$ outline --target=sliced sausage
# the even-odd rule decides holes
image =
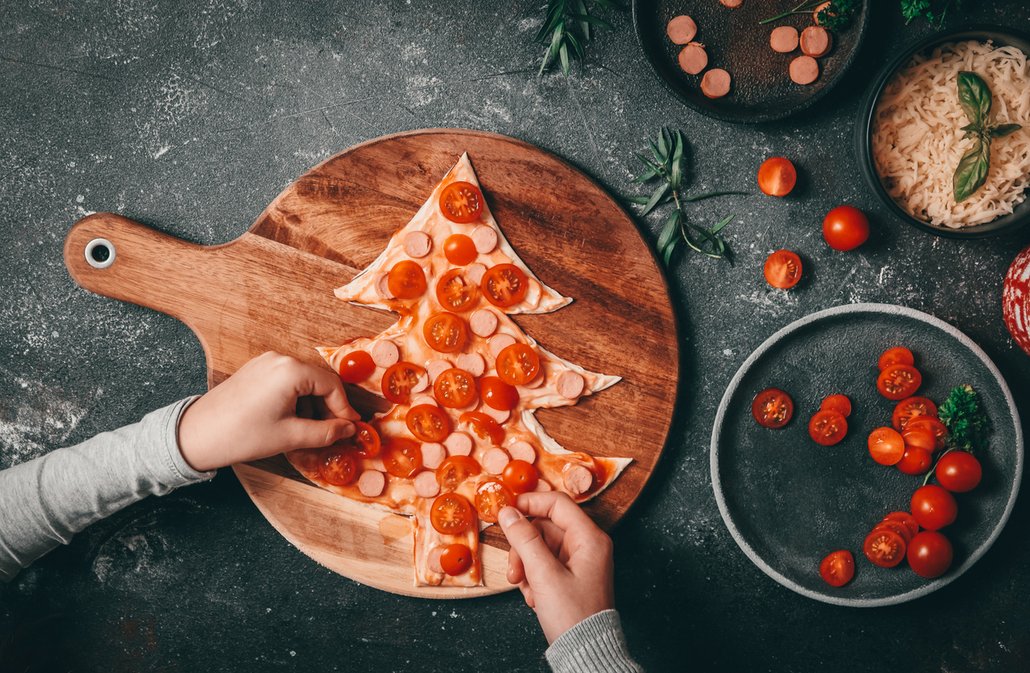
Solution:
[[[700,86],[703,94],[709,98],[720,98],[729,93],[731,85],[731,76],[726,70],[718,68],[714,68],[707,71],[702,78]]]
[[[444,545],[439,545],[432,548],[427,555],[427,566],[430,571],[436,574],[440,575],[444,574],[441,562],[441,558],[444,550]]]
[[[770,37],[770,45],[773,50],[780,53],[789,53],[797,49],[799,42],[799,37],[797,29],[792,26],[780,26],[771,30]]]
[[[522,387],[532,389],[540,388],[546,382],[546,366],[545,362],[541,362],[541,372],[537,376]]]
[[[384,340],[374,343],[370,350],[370,354],[375,364],[379,367],[387,368],[397,363],[400,355],[398,347],[391,341]]]
[[[423,466],[430,470],[434,470],[440,466],[447,456],[447,449],[443,444],[435,442],[426,442],[421,444],[421,449]]]
[[[689,16],[685,15],[681,15],[673,18],[667,25],[667,34],[669,38],[674,44],[681,45],[687,44],[693,40],[697,33],[697,27],[696,22]]]
[[[579,496],[588,492],[593,485],[593,473],[584,466],[576,464],[567,464],[563,472],[563,483],[567,491],[574,496]]]
[[[479,410],[495,420],[500,424],[506,423],[511,418],[511,412],[507,410],[498,410],[484,404]]]
[[[557,387],[559,394],[568,399],[576,399],[582,395],[585,387],[585,381],[582,375],[574,371],[565,371],[559,377],[557,383]]]
[[[504,469],[510,461],[510,456],[504,450],[497,447],[493,447],[486,452],[483,456],[482,463],[484,470],[489,473],[495,475],[499,475]]]
[[[416,494],[424,498],[432,498],[439,494],[439,484],[436,478],[436,474],[431,471],[423,471],[414,477],[413,484]]]
[[[517,342],[516,340],[512,335],[500,333],[489,338],[488,345],[491,354],[495,359],[503,349]]]
[[[423,391],[427,389],[429,385],[429,377],[427,371],[419,375],[418,379],[411,389],[411,393],[418,393]]]
[[[385,477],[384,473],[378,470],[371,469],[365,471],[359,476],[357,484],[359,491],[363,496],[371,498],[381,495],[385,487]]]
[[[475,263],[468,265],[465,269],[465,276],[473,283],[478,286],[481,283],[482,279],[486,272],[486,266],[480,263]]]
[[[431,381],[435,382],[436,378],[442,373],[453,367],[452,363],[445,359],[436,359],[431,361],[427,364],[426,369]]]
[[[800,36],[800,46],[803,53],[814,58],[820,58],[826,55],[830,50],[832,46],[832,37],[830,32],[821,26],[809,26],[803,30]]]
[[[478,253],[485,254],[489,253],[495,249],[498,242],[498,237],[496,232],[491,226],[481,225],[472,230],[471,237]]]
[[[377,278],[375,287],[379,296],[383,299],[389,300],[394,299],[394,296],[389,289],[388,280],[388,274],[383,273]]]
[[[818,63],[813,57],[806,55],[801,55],[792,60],[789,66],[789,74],[792,81],[800,85],[807,85],[813,83],[819,77],[819,68]]]
[[[405,235],[403,246],[406,254],[413,258],[422,258],[429,254],[432,246],[432,240],[429,235],[421,231],[412,231]]]
[[[720,0],[720,3],[726,7],[731,9],[739,7],[742,4],[743,0]]]
[[[508,446],[508,451],[513,459],[523,461],[532,464],[536,461],[536,451],[532,444],[523,440],[517,440]]]
[[[703,45],[693,42],[684,47],[680,52],[678,58],[678,62],[682,70],[691,75],[696,75],[702,72],[708,66],[708,57]]]
[[[457,356],[456,361],[456,367],[466,371],[474,377],[482,376],[485,372],[486,365],[485,360],[479,353],[462,353]]]
[[[472,438],[464,432],[457,431],[452,433],[443,441],[449,455],[461,455],[466,456],[471,454],[473,446]]]
[[[472,332],[478,336],[485,338],[493,334],[497,330],[498,320],[497,315],[492,311],[488,309],[478,309],[471,314],[469,321],[469,325]]]

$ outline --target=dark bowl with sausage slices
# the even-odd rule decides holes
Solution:
[[[855,129],[855,146],[864,177],[872,190],[896,217],[917,228],[942,237],[962,239],[976,239],[1012,233],[1030,223],[1030,196],[1014,207],[1013,212],[983,224],[954,228],[935,225],[913,216],[903,209],[888,192],[877,172],[872,149],[876,109],[887,86],[912,58],[918,54],[931,52],[935,48],[944,44],[974,40],[982,42],[990,41],[997,46],[1015,46],[1030,57],[1030,35],[1014,30],[997,26],[977,26],[959,30],[937,33],[913,43],[885,66],[873,83],[861,107]]]
[[[854,62],[869,23],[869,2],[863,2],[846,29],[832,31],[832,42],[829,52],[817,58],[820,73],[813,83],[802,85],[791,80],[790,70],[792,60],[803,53],[797,49],[790,53],[778,53],[769,46],[772,29],[781,26],[794,26],[799,32],[815,23],[810,13],[791,16],[763,26],[759,22],[797,3],[780,4],[747,2],[731,8],[715,0],[633,0],[632,6],[635,31],[644,54],[661,82],[688,107],[712,118],[733,123],[759,123],[783,119],[804,110],[828,94]],[[694,76],[680,68],[678,57],[685,45],[673,44],[665,30],[672,19],[683,14],[693,17],[697,30],[693,41],[702,45],[708,56],[708,68]],[[720,98],[707,98],[701,90],[704,73],[721,68],[732,76],[732,84],[728,94]]]

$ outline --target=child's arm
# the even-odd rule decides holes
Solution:
[[[517,502],[518,508],[506,507],[499,514],[498,521],[511,546],[507,576],[510,583],[518,585],[527,603],[535,612],[550,646],[544,655],[555,673],[585,673],[597,671],[616,673],[640,673],[641,669],[632,659],[628,651],[617,613],[614,609],[613,552],[611,539],[565,494],[557,492],[520,494]],[[535,518],[528,520],[521,512]]]
[[[211,478],[216,468],[293,449],[328,445],[353,434],[357,415],[349,405],[338,377],[332,372],[271,352],[249,361],[236,374],[200,398],[189,398],[148,414],[141,421],[0,472],[0,580],[9,580],[20,570],[59,544],[64,544],[85,527],[149,495],[163,495],[180,486]]]

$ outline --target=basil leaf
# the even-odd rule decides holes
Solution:
[[[990,132],[991,138],[999,138],[1010,134],[1022,128],[1021,124],[1009,123],[1007,124],[1003,124],[993,127]]]
[[[992,103],[992,97],[991,92],[985,81],[975,73],[967,71],[960,71],[957,80],[959,101],[969,120],[978,127],[984,127],[988,121]]]
[[[953,190],[955,201],[960,202],[968,198],[980,188],[986,180],[989,165],[990,149],[989,142],[985,142],[981,139],[976,142],[973,147],[961,159],[956,169],[953,179]]]

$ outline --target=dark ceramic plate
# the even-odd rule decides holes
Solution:
[[[838,82],[854,60],[866,30],[869,17],[868,3],[863,3],[850,27],[842,31],[834,31],[834,43],[829,55],[819,59],[821,73],[818,80],[809,86],[794,85],[788,74],[788,64],[801,50],[788,54],[775,53],[769,45],[769,35],[774,26],[793,25],[800,31],[814,22],[810,14],[796,15],[773,24],[759,25],[759,21],[793,6],[796,2],[779,1],[775,3],[745,2],[738,8],[729,9],[716,0],[634,0],[632,7],[636,34],[646,57],[662,82],[686,105],[703,114],[723,121],[745,123],[757,123],[785,118],[810,106],[829,92]],[[698,25],[697,41],[705,45],[709,58],[709,67],[725,68],[733,78],[731,93],[715,101],[706,97],[699,91],[702,74],[691,76],[682,71],[676,62],[680,47],[671,43],[666,34],[667,21],[680,14],[689,14]]]
[[[896,216],[913,226],[944,237],[973,239],[997,235],[1014,231],[1030,223],[1030,199],[1026,199],[1014,208],[1013,213],[983,224],[959,229],[939,227],[913,217],[894,201],[883,186],[875,169],[871,150],[873,114],[883,90],[892,78],[914,55],[929,51],[942,44],[968,40],[991,41],[997,46],[1014,46],[1030,55],[1030,36],[1012,29],[995,26],[982,26],[932,35],[909,46],[888,64],[879,75],[870,89],[860,110],[858,121],[855,126],[855,144],[866,181],[881,200]]]
[[[711,467],[713,486],[723,519],[743,552],[768,575],[793,591],[824,602],[852,606],[874,606],[901,603],[932,592],[959,577],[987,551],[1006,523],[1018,491],[1024,459],[1019,417],[1008,388],[996,367],[976,344],[953,327],[929,315],[905,307],[858,303],[817,312],[776,332],[747,359],[732,380],[719,407],[712,436]],[[890,511],[909,509],[910,498],[921,479],[872,462],[865,445],[868,434],[874,427],[889,425],[894,403],[882,398],[875,390],[876,360],[885,348],[902,344],[912,348],[925,381],[919,393],[941,402],[953,386],[965,383],[974,385],[994,426],[989,451],[980,457],[985,477],[973,492],[958,495],[959,515],[957,522],[944,530],[956,549],[952,570],[936,580],[921,579],[904,564],[891,570],[873,566],[860,552],[865,535]],[[854,403],[847,437],[835,447],[819,447],[808,437],[807,422],[826,394],[847,393]],[[749,410],[755,393],[772,386],[786,390],[795,401],[794,419],[781,431],[758,427]],[[819,560],[836,549],[851,549],[856,561],[856,576],[849,585],[835,590],[819,579]]]

